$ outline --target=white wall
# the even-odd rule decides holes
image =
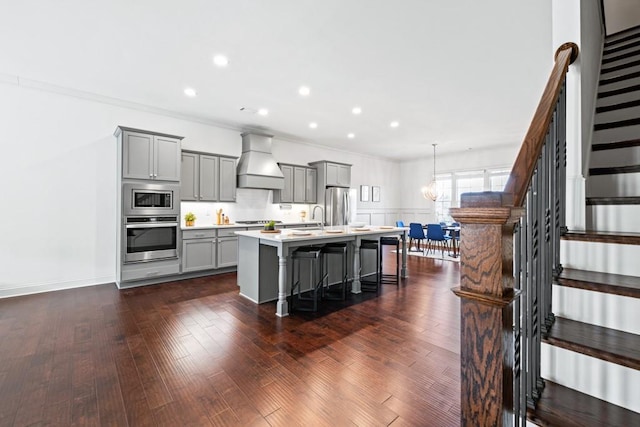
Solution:
[[[572,230],[584,230],[586,225],[585,210],[585,177],[587,173],[593,126],[593,120],[599,76],[603,38],[600,26],[599,7],[596,2],[588,0],[554,0],[552,4],[553,22],[552,49],[556,49],[565,42],[573,42],[579,45],[580,55],[570,68],[567,77],[567,225]]]
[[[401,166],[401,203],[404,223],[415,220],[425,223],[435,219],[434,214],[434,202],[423,198],[421,192],[421,187],[430,183],[433,176],[433,156],[428,156],[420,159],[403,162]],[[482,149],[476,149],[441,155],[436,152],[436,169],[438,174],[459,171],[464,171],[505,168],[510,169],[514,162],[522,141],[515,141],[512,145],[493,147]],[[527,130],[523,128],[523,136]]]
[[[184,136],[183,148],[239,156],[241,151],[240,129],[231,130],[138,108],[130,108],[116,100],[93,100],[92,95],[48,87],[44,90],[17,84],[17,80],[0,78],[0,134],[2,138],[2,155],[0,159],[0,174],[3,184],[0,220],[0,297],[95,284],[114,282],[116,267],[116,139],[113,135],[116,126],[120,125]],[[353,164],[352,180],[354,187],[361,183],[383,187],[381,207],[396,208],[400,200],[394,179],[399,173],[399,165],[393,162],[286,141],[275,140],[273,150],[278,161],[304,164],[310,161],[327,159]],[[239,203],[232,206],[238,218],[247,209],[247,217],[259,213],[277,213],[277,205],[270,205],[271,193],[265,190],[239,190]]]

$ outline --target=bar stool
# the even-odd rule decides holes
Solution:
[[[303,246],[295,250],[291,257],[293,262],[292,269],[291,302],[291,310],[304,311],[317,311],[319,298],[320,300],[322,285],[324,281],[324,277],[318,278],[318,274],[322,271],[322,251],[320,247],[308,246]],[[300,278],[301,262],[308,261],[310,268],[309,282],[311,297],[302,296],[303,291],[301,287],[302,283]],[[312,301],[311,307],[307,307],[297,304],[301,301]]]
[[[386,284],[394,284],[399,287],[400,279],[400,239],[397,237],[385,237],[380,237],[380,246],[395,246],[396,256],[396,270],[395,274],[388,274],[383,273],[383,252],[382,247],[379,254],[380,258],[379,264],[380,270],[381,283]]]
[[[323,246],[322,251],[323,258],[322,265],[322,272],[321,272],[323,280],[322,293],[322,298],[328,300],[345,300],[348,286],[348,268],[347,243],[338,242],[334,243],[329,243]],[[331,260],[336,257],[340,257],[339,259],[341,266],[341,276],[340,286],[333,289],[331,289],[329,282],[329,271]],[[326,286],[324,283],[324,279],[326,279]]]
[[[359,273],[361,285],[361,290],[364,292],[374,292],[379,293],[380,289],[380,246],[378,240],[361,240],[360,251],[360,271]],[[376,268],[375,271],[375,281],[367,280],[363,280],[362,269],[363,251],[367,251],[371,250],[375,251]]]

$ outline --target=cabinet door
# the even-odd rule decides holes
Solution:
[[[224,202],[222,201],[234,202],[236,199],[236,166],[235,159],[230,158],[220,157],[220,164],[219,201]]]
[[[219,179],[219,158],[216,156],[200,155],[200,169],[199,180],[200,184],[199,188],[199,201],[218,201]]]
[[[293,203],[293,196],[294,174],[294,170],[293,166],[287,165],[280,165],[282,172],[284,176],[284,188],[280,192],[280,202],[289,203]]]
[[[198,200],[199,194],[198,190],[199,184],[199,157],[197,154],[189,153],[182,153],[181,160],[181,192],[180,196],[182,201],[194,201]]]
[[[327,162],[325,172],[326,170],[326,186],[339,186],[339,175],[338,171],[339,165],[330,163],[328,163]]]
[[[338,182],[340,186],[348,187],[350,186],[351,178],[351,167],[346,165],[338,165]]]
[[[238,261],[238,237],[227,237],[218,239],[217,258],[217,267],[219,268],[232,266],[236,266]]]
[[[193,239],[189,240],[183,240],[182,261],[182,271],[187,272],[203,270],[216,268],[216,239]]]
[[[306,168],[302,167],[294,167],[293,178],[293,203],[305,203],[306,199]]]
[[[175,181],[180,181],[180,173],[181,147],[180,140],[172,138],[158,136],[154,136],[154,179],[158,180]]]
[[[317,173],[316,169],[308,168],[306,170],[306,179],[305,183],[306,187],[305,196],[305,203],[317,203]]]
[[[123,132],[122,145],[123,178],[142,179],[148,180],[154,179],[153,164],[153,136],[148,134],[129,132]]]

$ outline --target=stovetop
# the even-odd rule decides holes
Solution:
[[[236,220],[238,221],[234,221],[238,224],[266,224],[270,222],[271,222],[271,220]],[[277,224],[281,224],[283,222],[281,221],[276,220],[272,222]]]

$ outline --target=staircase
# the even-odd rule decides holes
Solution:
[[[541,425],[574,426],[640,426],[640,26],[606,37],[603,56],[589,176],[587,180],[587,225],[590,232],[567,232],[561,241],[561,263],[564,269],[553,285],[553,312],[557,318],[542,345],[542,376],[545,380],[545,388],[535,410],[529,413],[529,421]]]

